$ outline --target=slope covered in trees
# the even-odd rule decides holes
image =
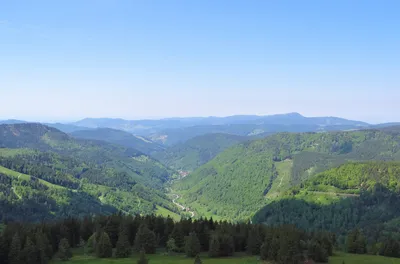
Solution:
[[[218,154],[227,148],[248,139],[245,137],[227,134],[222,134],[209,134],[193,138],[183,143],[178,144],[168,148],[166,150],[154,153],[153,156],[164,164],[177,170],[191,171],[211,160],[213,158]]]
[[[386,242],[400,239],[400,162],[363,162],[361,163],[349,163],[318,174],[308,180],[284,193],[279,199],[268,204],[254,216],[253,222],[263,223],[271,225],[293,224],[304,230],[327,230],[337,234],[340,243],[343,247],[346,242],[345,237],[350,230],[359,229],[365,238],[373,254],[378,252]]]
[[[79,207],[72,201],[77,201],[83,206],[87,203],[87,213],[100,213],[103,206],[107,212],[119,210],[129,213],[149,213],[156,212],[162,207],[171,210],[177,209],[164,194],[164,184],[174,172],[137,150],[98,141],[82,140],[77,140],[55,129],[39,124],[19,124],[15,125],[0,125],[0,165],[3,169],[4,189],[10,191],[1,197],[4,208],[18,208],[12,210],[1,217],[24,219],[24,215],[11,211],[30,207],[38,214],[30,214],[33,219],[28,220],[38,220],[66,215],[80,215]]]
[[[274,199],[283,192],[307,179],[315,174],[350,161],[377,160],[400,160],[400,136],[397,132],[389,131],[365,130],[363,131],[316,133],[302,133],[298,134],[282,133],[270,136],[264,139],[247,142],[234,146],[226,150],[209,162],[199,168],[180,182],[175,184],[175,188],[181,192],[186,204],[206,215],[215,215],[228,219],[242,220],[247,219],[269,201]]]
[[[71,133],[72,136],[76,138],[88,139],[105,141],[111,143],[121,145],[127,147],[136,149],[144,153],[149,154],[155,151],[160,151],[164,149],[162,146],[149,140],[142,137],[136,136],[130,133],[125,131],[107,128],[96,128],[98,129],[84,130],[76,131]]]

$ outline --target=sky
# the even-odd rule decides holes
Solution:
[[[237,114],[254,114],[263,115],[292,112],[298,112],[306,116],[336,116],[376,123],[400,120],[400,1],[314,0],[211,1],[93,0],[26,1],[16,0],[3,0],[0,7],[0,119],[12,118],[33,121],[75,120],[87,117],[116,117],[129,119],[195,116],[225,116]]]

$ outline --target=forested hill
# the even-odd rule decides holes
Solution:
[[[153,156],[164,164],[177,170],[187,171],[191,171],[211,160],[218,154],[227,148],[249,139],[245,137],[227,134],[215,133],[217,134],[209,134],[193,138],[187,141],[168,148],[165,150],[154,153]]]
[[[91,139],[96,140],[100,140],[112,143],[139,150],[144,153],[149,154],[156,151],[163,151],[164,147],[156,143],[142,137],[133,135],[131,133],[120,130],[113,129],[107,128],[99,128],[95,129],[75,131],[69,134],[76,138]]]
[[[168,181],[173,172],[154,160],[135,149],[114,145],[106,142],[86,140],[77,140],[56,129],[39,124],[30,123],[28,124],[0,125],[0,169],[2,180],[2,188],[8,191],[1,195],[2,213],[0,217],[19,218],[26,220],[36,220],[85,213],[111,212],[119,210],[129,213],[156,213],[177,209],[164,194],[164,183]],[[26,215],[20,213],[26,211]]]
[[[270,136],[264,139],[247,142],[229,148],[179,182],[175,186],[183,195],[183,199],[194,209],[199,211],[206,215],[216,215],[223,218],[241,220],[247,219],[269,201],[273,199],[292,186],[299,184],[311,176],[330,168],[343,164],[349,161],[384,160],[400,160],[400,134],[392,131],[366,130],[362,131],[317,133],[282,133]]]
[[[253,222],[265,223],[269,225],[294,224],[305,230],[328,230],[341,236],[340,240],[344,245],[344,237],[349,230],[359,228],[368,239],[369,244],[383,243],[389,239],[400,239],[400,162],[363,162],[361,163],[348,163],[321,173],[284,193],[279,199],[267,205],[254,216]]]

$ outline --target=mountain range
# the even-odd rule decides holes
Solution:
[[[257,116],[237,116],[222,118],[192,118],[139,121],[143,134],[132,132],[127,124],[137,124],[127,120],[92,119],[72,124],[50,124],[28,123],[16,120],[3,121],[0,127],[0,204],[2,220],[38,221],[69,216],[83,216],[89,214],[110,214],[118,211],[128,214],[150,214],[169,215],[175,218],[185,214],[180,209],[184,208],[195,216],[234,221],[249,221],[271,225],[294,224],[304,229],[314,230],[318,228],[331,231],[339,235],[340,239],[358,223],[372,234],[378,230],[400,232],[396,226],[399,220],[400,184],[398,177],[400,157],[400,126],[374,125],[332,117],[322,118],[309,118],[294,114],[261,117]]]

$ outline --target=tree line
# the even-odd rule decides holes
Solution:
[[[299,263],[307,259],[312,259],[319,262],[328,262],[328,257],[332,254],[335,243],[335,237],[332,233],[322,232],[308,233],[291,226],[270,227],[245,223],[234,223],[218,221],[212,219],[185,219],[175,222],[171,219],[152,215],[146,216],[127,216],[120,214],[106,216],[86,217],[81,219],[75,218],[69,218],[53,222],[34,224],[18,223],[14,222],[6,224],[0,236],[0,264],[39,263],[46,264],[53,258],[67,260],[72,257],[71,248],[83,247],[86,254],[91,254],[99,258],[124,258],[129,257],[133,254],[140,254],[140,261],[147,261],[145,254],[155,254],[159,248],[165,248],[168,254],[182,254],[200,261],[198,256],[200,252],[208,252],[209,257],[215,258],[227,256],[231,256],[236,252],[246,252],[251,255],[260,255],[261,259],[274,261],[278,263]]]

